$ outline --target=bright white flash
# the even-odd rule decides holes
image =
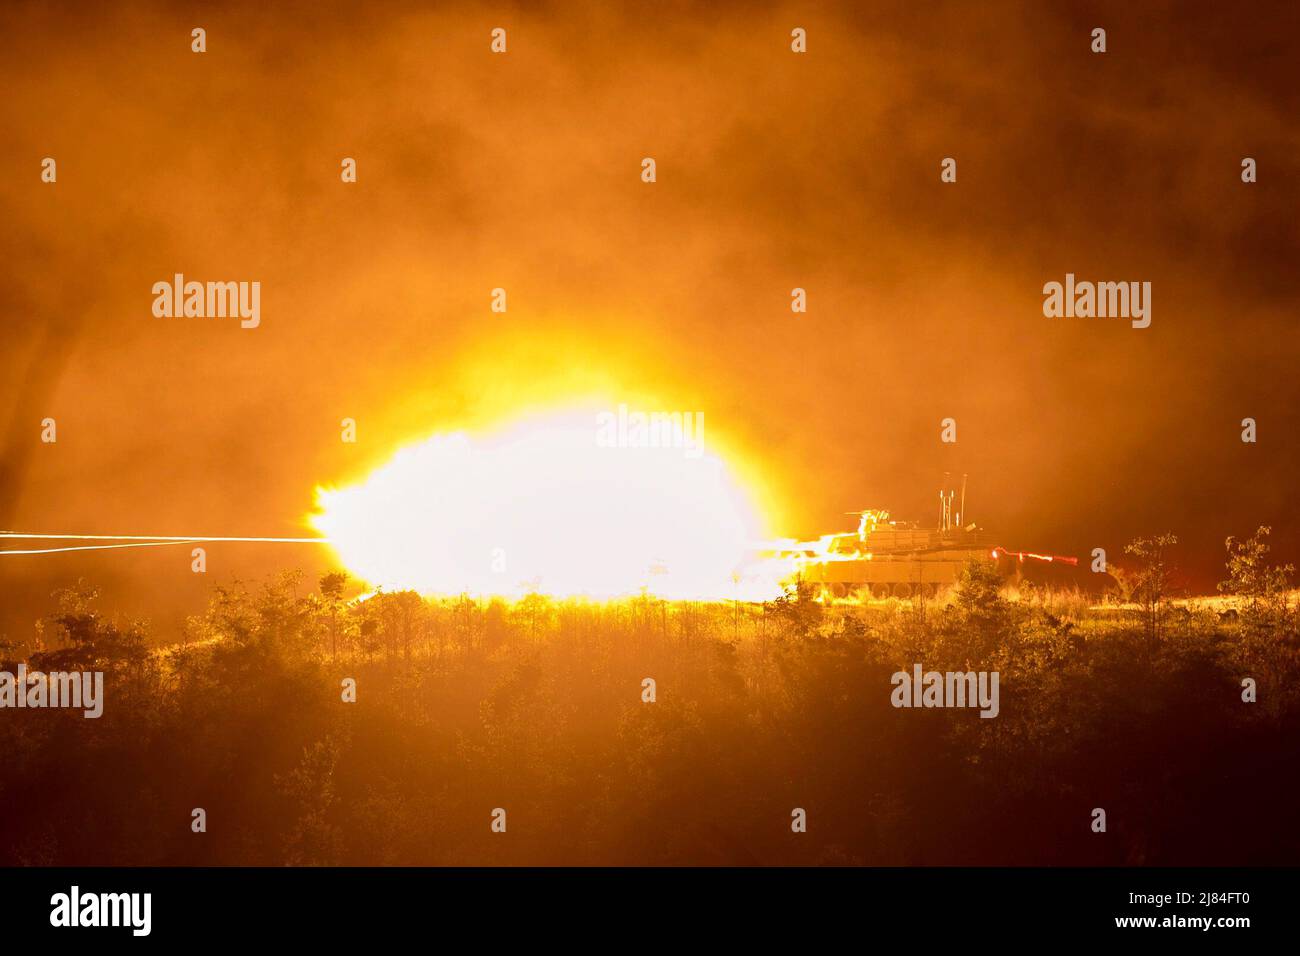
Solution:
[[[558,596],[620,597],[643,590],[668,598],[728,598],[736,595],[735,574],[763,530],[750,495],[741,488],[721,458],[707,447],[689,453],[681,447],[610,447],[598,440],[597,411],[577,410],[531,417],[489,434],[441,434],[402,449],[358,485],[317,491],[318,513],[310,517],[314,527],[327,536],[346,569],[373,586],[435,594],[518,595],[531,591]]]

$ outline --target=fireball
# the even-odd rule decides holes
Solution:
[[[600,423],[609,413],[595,407],[539,413],[474,435],[465,431],[437,434],[402,448],[355,486],[317,489],[317,508],[309,523],[328,537],[343,567],[373,587],[415,590],[427,595],[473,594],[515,597],[528,593],[608,599],[649,592],[670,599],[722,599],[740,596],[743,565],[766,530],[750,493],[740,484],[735,472],[707,442],[692,447],[666,442],[654,447],[609,440]]]

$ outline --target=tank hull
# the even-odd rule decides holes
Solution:
[[[918,555],[873,554],[868,558],[808,562],[801,570],[802,580],[815,586],[824,586],[834,597],[844,597],[859,591],[868,591],[872,597],[911,597],[918,594],[935,595],[954,584],[963,567],[971,560],[992,560],[989,552],[983,549],[952,549],[930,552]]]

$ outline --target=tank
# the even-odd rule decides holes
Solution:
[[[964,566],[972,560],[993,562],[1006,583],[1030,582],[1036,586],[1067,590],[1075,589],[1097,596],[1115,583],[1111,575],[1080,567],[1076,557],[1009,550],[997,544],[993,537],[974,523],[960,524],[960,513],[953,510],[955,492],[941,492],[938,526],[925,530],[916,523],[896,520],[885,510],[871,509],[848,513],[859,517],[857,531],[825,535],[815,541],[791,543],[780,555],[794,566],[793,580],[801,580],[837,599],[861,594],[877,598],[894,597],[935,596],[955,583]]]
[[[857,531],[826,535],[813,542],[800,543],[786,555],[793,558],[797,577],[816,587],[822,587],[834,597],[845,597],[860,590],[874,597],[911,597],[915,595],[934,595],[954,583],[960,571],[970,559],[994,560],[991,539],[978,527],[921,529],[914,523],[894,520],[886,510],[868,509],[860,512]]]

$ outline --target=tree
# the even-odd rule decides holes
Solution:
[[[137,669],[148,659],[147,635],[142,625],[132,624],[123,629],[106,620],[92,607],[98,596],[98,590],[79,580],[76,586],[56,590],[54,594],[59,610],[39,627],[44,636],[46,622],[54,628],[57,647],[32,653],[30,663],[34,668],[44,671],[104,670],[116,668]]]
[[[780,596],[773,600],[765,603],[765,612],[780,620],[786,621],[798,637],[807,637],[816,630],[822,620],[824,609],[823,605],[814,599],[815,590],[813,585],[801,578],[794,583],[786,586]]]
[[[338,618],[338,611],[343,601],[342,594],[349,575],[345,572],[335,572],[326,574],[320,578],[319,589],[328,609],[330,622],[331,648],[331,662],[337,658]]]
[[[1138,558],[1139,568],[1129,598],[1141,605],[1141,613],[1149,640],[1154,641],[1159,638],[1161,625],[1167,610],[1167,593],[1170,587],[1173,569],[1166,559],[1166,551],[1177,544],[1178,540],[1175,534],[1167,533],[1150,538],[1138,538],[1125,547],[1125,553]]]
[[[1270,565],[1267,560],[1270,547],[1265,540],[1271,533],[1271,527],[1261,525],[1252,537],[1241,542],[1230,535],[1225,542],[1227,554],[1226,567],[1228,579],[1218,584],[1219,591],[1246,599],[1244,616],[1249,625],[1270,627],[1278,623],[1286,613],[1290,578],[1294,571],[1294,565]]]
[[[956,583],[956,605],[968,617],[987,618],[999,614],[1006,602],[1000,594],[1003,581],[995,563],[982,558],[974,558],[967,562],[958,575]]]
[[[1003,579],[995,563],[985,558],[971,558],[957,575],[954,606],[970,638],[975,639],[973,644],[966,644],[969,652],[981,655],[1003,644],[1008,633],[1010,620],[1010,605],[1001,594]]]

